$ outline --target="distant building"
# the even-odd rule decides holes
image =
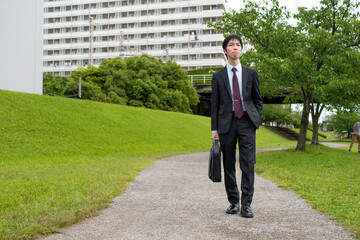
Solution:
[[[44,43],[43,62],[44,72],[60,75],[68,75],[79,66],[99,65],[106,58],[110,59],[120,56],[124,57],[145,54],[166,60],[171,60],[175,61],[187,70],[209,67],[225,66],[225,57],[222,50],[223,35],[216,32],[202,23],[219,21],[223,12],[228,10],[224,0],[99,0],[45,0],[44,7]]]
[[[1,56],[0,59],[0,89],[23,92],[42,94],[42,77],[43,71],[42,67],[43,21],[43,0],[20,0],[10,1],[2,0],[0,3],[0,24],[1,28],[0,49]]]

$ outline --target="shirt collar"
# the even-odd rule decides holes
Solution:
[[[235,67],[237,70],[238,71],[240,72],[241,68],[241,63],[240,62],[235,66],[230,65],[227,61],[227,64],[226,62],[227,70],[231,72],[233,70],[231,69]]]

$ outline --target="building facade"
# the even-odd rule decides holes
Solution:
[[[120,56],[124,57],[145,54],[166,60],[175,61],[187,70],[209,67],[224,66],[225,60],[221,46],[223,39],[223,35],[206,26],[204,22],[219,21],[223,12],[228,10],[224,0],[45,0],[44,7],[44,41],[43,64],[44,72],[60,75],[68,75],[79,66],[99,65],[105,59],[110,59]]]
[[[1,54],[0,61],[0,70],[1,74],[0,81],[0,89],[21,92],[42,94],[43,81],[42,77],[43,71],[43,0],[17,0],[15,1],[0,1],[0,24],[1,28],[0,49]]]

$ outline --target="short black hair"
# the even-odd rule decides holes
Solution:
[[[241,45],[241,49],[243,49],[243,43],[241,37],[240,37],[237,35],[228,35],[224,40],[222,46],[224,50],[226,50],[227,45],[230,40],[235,39],[239,40],[239,41]]]

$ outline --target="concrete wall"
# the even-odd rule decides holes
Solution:
[[[0,39],[0,89],[22,92],[42,94],[42,65],[43,37],[43,0],[0,0],[0,30],[1,34]]]

